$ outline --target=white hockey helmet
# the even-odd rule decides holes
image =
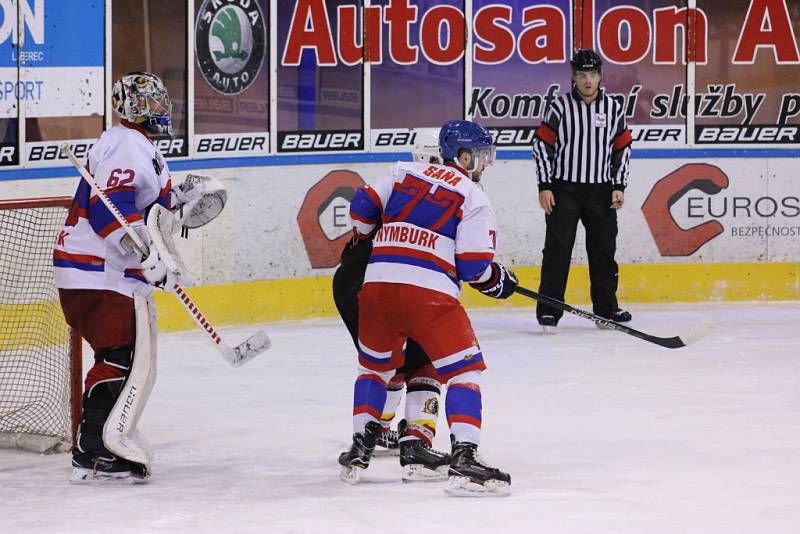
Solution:
[[[144,72],[130,72],[115,82],[112,89],[112,107],[122,119],[141,126],[153,133],[171,135],[170,126],[170,118],[172,105],[166,89],[161,79],[152,73]]]
[[[412,150],[413,160],[417,162],[440,164],[443,163],[440,151],[438,137],[440,128],[415,128],[415,144]]]

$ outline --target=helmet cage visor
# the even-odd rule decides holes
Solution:
[[[169,135],[170,131],[172,105],[170,99],[165,89],[148,94],[135,94],[130,97],[137,99],[137,106],[139,110],[137,121],[145,127],[157,132]]]
[[[471,168],[464,170],[471,171],[477,170],[481,162],[486,166],[490,166],[494,163],[496,156],[496,148],[493,144],[489,146],[484,146],[468,149],[472,157],[472,163]]]

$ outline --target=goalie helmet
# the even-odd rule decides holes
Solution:
[[[146,72],[130,72],[115,82],[112,89],[112,107],[121,118],[127,121],[141,126],[152,133],[171,135],[170,126],[170,117],[172,105],[163,82],[156,75]]]

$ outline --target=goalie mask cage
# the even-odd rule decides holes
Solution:
[[[71,448],[79,421],[82,389],[81,339],[77,332],[71,331],[64,319],[53,277],[52,250],[62,228],[72,199],[67,197],[18,200],[0,200],[0,447],[22,448],[39,452],[67,451]]]

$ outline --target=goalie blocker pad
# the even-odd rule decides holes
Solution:
[[[103,442],[106,448],[116,456],[141,465],[144,477],[149,477],[152,460],[152,449],[137,429],[137,425],[151,392],[156,376],[156,320],[155,309],[151,297],[137,294],[134,298],[136,325],[136,333],[134,357],[131,371],[115,404],[103,428]]]
[[[191,285],[191,276],[178,251],[172,236],[176,221],[174,214],[169,210],[158,204],[154,204],[148,214],[146,224],[150,239],[150,246],[155,247],[166,267],[172,274],[174,282],[180,285]]]

